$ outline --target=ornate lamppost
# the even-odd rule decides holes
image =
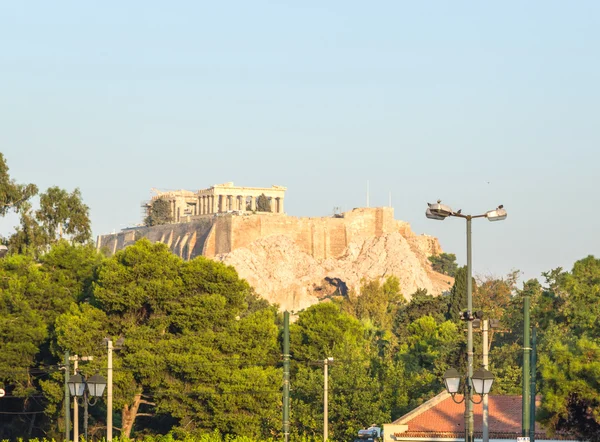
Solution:
[[[89,417],[88,412],[88,405],[95,405],[98,397],[101,397],[107,384],[105,378],[100,375],[96,374],[86,379],[86,378],[79,373],[69,378],[68,385],[70,394],[76,398],[76,399],[81,398],[84,406],[84,437],[87,442],[88,438],[88,421]]]

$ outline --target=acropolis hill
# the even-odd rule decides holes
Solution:
[[[433,271],[427,258],[441,252],[437,238],[414,234],[406,222],[394,220],[394,210],[388,207],[358,208],[331,217],[309,218],[289,217],[283,211],[284,187],[260,188],[234,187],[232,182],[193,193],[189,191],[164,192],[153,198],[168,200],[175,222],[159,226],[130,228],[115,234],[98,236],[97,248],[107,248],[112,254],[143,237],[167,244],[173,253],[187,260],[201,255],[233,265],[241,277],[247,280],[261,296],[280,305],[281,309],[298,310],[329,296],[335,292],[345,294],[348,290],[357,289],[362,279],[370,280],[394,275],[399,278],[403,292],[407,297],[419,288],[436,295],[449,288],[452,279]],[[263,194],[269,198],[273,212],[254,212],[256,198]]]

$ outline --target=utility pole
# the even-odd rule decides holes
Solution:
[[[530,427],[530,354],[531,350],[530,343],[530,297],[529,290],[525,289],[523,298],[524,300],[523,308],[524,312],[523,349],[523,369],[522,392],[522,437],[529,437]]]
[[[113,431],[113,363],[112,359],[113,347],[113,343],[111,339],[107,339],[107,417],[106,421],[107,427],[107,432],[106,434],[107,442],[111,442],[113,437],[112,433]]]
[[[530,442],[535,442],[535,428],[536,406],[536,377],[537,355],[537,345],[536,328],[534,325],[532,328],[532,345],[531,362],[530,403]]]
[[[73,442],[79,442],[79,426],[78,407],[77,398],[75,395],[73,403]],[[70,358],[73,360],[73,372],[75,376],[77,374],[79,357],[75,355]]]
[[[68,384],[70,375],[70,370],[69,351],[66,351],[64,356],[65,368],[65,397],[64,401],[65,405],[65,441],[68,442],[70,441],[70,397]]]
[[[289,414],[290,372],[289,325],[289,312],[285,310],[284,315],[283,351],[283,367],[284,371],[283,376],[283,413],[282,420],[284,437],[284,441],[288,442],[290,430]]]
[[[327,442],[328,438],[328,367],[329,363],[333,361],[333,357],[329,357],[324,360],[324,430],[323,434],[324,434],[323,438],[324,442]]]
[[[482,319],[482,336],[483,346],[482,353],[483,359],[482,361],[484,369],[488,370],[488,352],[489,346],[488,341],[489,321],[486,319]],[[489,442],[489,412],[488,403],[489,395],[485,394],[483,397],[482,405],[483,407],[482,415],[483,419],[483,432],[482,436],[483,442]]]

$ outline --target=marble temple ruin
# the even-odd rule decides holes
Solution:
[[[269,188],[251,187],[236,187],[232,181],[227,183],[214,185],[209,188],[196,191],[180,190],[163,192],[156,190],[150,202],[146,203],[143,207],[148,211],[155,200],[162,199],[168,201],[170,206],[173,222],[184,222],[200,216],[237,212],[256,211],[257,200],[262,194],[268,199],[272,213],[284,214],[284,199],[286,187],[273,185]]]

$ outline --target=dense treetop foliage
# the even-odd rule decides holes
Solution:
[[[455,276],[458,266],[456,262],[456,254],[440,253],[442,254],[430,256],[428,259],[432,264],[433,270],[447,275],[453,277]]]

